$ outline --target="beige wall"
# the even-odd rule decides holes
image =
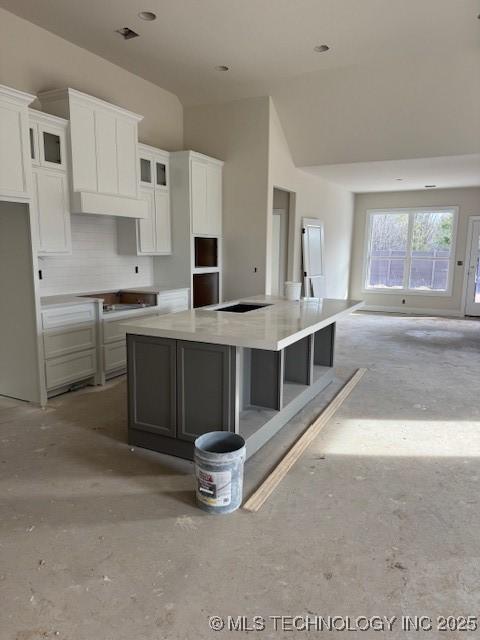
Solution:
[[[231,299],[265,292],[265,253],[268,198],[268,134],[269,98],[255,98],[213,105],[185,108],[185,146],[225,161],[223,187],[223,223],[224,239],[223,250],[224,272],[224,299]]]
[[[227,103],[185,108],[185,146],[225,160],[224,177],[224,297],[228,299],[269,291],[271,274],[271,230],[274,187],[292,192],[288,278],[300,279],[301,253],[301,217],[317,217],[325,221],[327,294],[331,297],[347,297],[353,213],[353,195],[343,189],[295,168],[274,104],[269,97],[233,101]]]
[[[183,109],[176,96],[93,54],[31,23],[0,9],[0,83],[35,94],[41,91],[69,86],[114,103],[144,116],[144,120],[140,123],[139,136],[141,141],[168,150],[182,149],[183,139]],[[39,108],[38,104],[32,106]]]
[[[344,189],[296,168],[293,161],[275,106],[271,100],[270,111],[270,134],[269,184],[270,212],[273,205],[273,191],[274,187],[294,192],[293,201],[293,219],[290,223],[289,272],[288,277],[298,281],[301,276],[301,221],[303,217],[318,218],[324,222],[325,238],[325,260],[326,296],[343,298],[347,297],[353,218],[353,195]],[[270,243],[267,243],[267,264],[270,265]],[[267,272],[267,290],[268,290],[270,274]]]
[[[271,92],[288,139],[296,166],[417,158],[478,153],[480,149],[480,52],[476,49],[459,53],[446,47],[444,56],[404,57],[394,62],[378,60],[376,64],[338,68],[332,70],[305,74],[283,82]]]
[[[459,213],[455,260],[465,261],[466,241],[469,215],[480,215],[480,188],[464,188],[429,191],[359,194],[355,196],[354,239],[352,251],[350,297],[364,299],[368,305],[393,308],[397,308],[401,311],[412,309],[438,310],[445,312],[464,312],[461,308],[464,274],[464,266],[454,266],[454,275],[452,295],[447,296],[396,294],[364,293],[362,280],[366,222],[366,213],[368,209],[426,206],[459,206]],[[402,299],[407,301],[402,306]]]

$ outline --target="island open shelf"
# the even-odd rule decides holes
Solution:
[[[269,304],[240,314],[221,311],[221,307],[204,310],[195,310],[140,321],[127,327],[129,420],[128,427],[128,443],[177,456],[192,459],[195,438],[208,431],[225,430],[238,433],[246,439],[247,457],[252,455],[292,419],[294,415],[332,381],[334,374],[335,320],[361,304],[353,301],[329,301],[325,304],[294,303],[263,296],[252,300],[267,300]]]

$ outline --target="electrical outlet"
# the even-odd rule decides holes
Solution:
[[[135,267],[135,273],[138,274],[139,272],[139,268],[137,264]]]
[[[257,273],[257,267],[254,267],[254,273]]]
[[[402,299],[402,304],[405,304],[406,302],[406,300],[404,299]]]
[[[42,280],[43,278],[43,274],[42,269],[39,269],[38,272],[38,276],[39,280]]]

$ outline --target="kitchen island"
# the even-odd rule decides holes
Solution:
[[[274,296],[254,296],[237,301],[126,323],[128,364],[128,438],[130,444],[189,459],[193,458],[193,441],[203,433],[215,430],[225,430],[238,433],[246,439],[247,458],[252,455],[276,433],[306,404],[331,382],[334,376],[335,321],[363,305],[361,301],[320,298],[292,302]]]

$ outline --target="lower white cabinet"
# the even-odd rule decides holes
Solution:
[[[69,198],[67,174],[43,168],[32,169],[33,177],[33,203],[37,223],[38,253],[42,255],[63,254],[71,253],[71,232]]]
[[[115,343],[104,345],[104,363],[105,371],[107,374],[120,369],[124,369],[126,365],[126,340],[124,339]]]
[[[76,352],[63,356],[46,360],[45,368],[47,391],[49,391],[94,376],[97,370],[97,356],[96,349],[92,349],[86,351]]]
[[[98,328],[98,304],[93,302],[86,302],[81,304],[67,304],[59,306],[46,307],[42,309],[43,345],[46,387],[48,395],[54,395],[75,383],[91,379],[97,381],[98,359],[97,338]]]

